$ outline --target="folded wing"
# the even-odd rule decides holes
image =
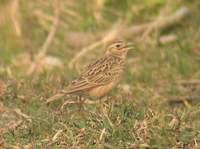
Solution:
[[[91,89],[91,88],[99,86],[108,84],[118,77],[120,77],[121,71],[122,73],[123,65],[118,64],[113,57],[105,57],[96,61],[92,64],[89,65],[86,69],[80,76],[79,78],[75,80],[68,86],[63,90],[63,92],[68,94],[77,92],[81,92],[85,90]]]

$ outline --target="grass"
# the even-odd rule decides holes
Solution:
[[[56,56],[63,62],[64,66],[63,68],[48,69],[30,76],[25,76],[26,68],[24,65],[16,66],[12,63],[19,53],[37,53],[45,39],[51,25],[51,21],[47,21],[42,25],[32,13],[36,10],[41,10],[52,17],[51,4],[42,1],[40,5],[33,0],[29,6],[26,1],[22,0],[19,7],[21,27],[23,33],[21,37],[16,36],[12,29],[12,24],[8,19],[6,22],[9,26],[0,23],[0,38],[5,40],[0,41],[0,148],[51,148],[119,148],[199,148],[200,140],[200,125],[199,110],[200,106],[199,97],[200,86],[198,83],[200,76],[199,48],[200,28],[199,2],[196,0],[191,1],[183,0],[178,3],[170,1],[169,5],[165,0],[145,0],[141,2],[137,0],[118,1],[108,0],[102,10],[103,20],[99,21],[94,19],[92,5],[83,1],[79,4],[78,2],[74,2],[68,7],[78,16],[74,19],[63,12],[61,15],[61,20],[70,26],[67,30],[62,24],[57,31],[53,41],[48,50],[48,54]],[[77,76],[77,72],[68,68],[68,63],[71,59],[80,50],[69,46],[65,38],[68,30],[90,32],[95,34],[102,31],[110,26],[119,18],[123,18],[128,24],[145,22],[154,19],[159,15],[159,10],[168,5],[167,12],[172,12],[182,5],[188,6],[191,10],[191,15],[175,26],[165,29],[157,33],[152,33],[142,40],[128,40],[133,43],[136,50],[129,52],[127,67],[119,86],[112,91],[106,98],[111,98],[104,103],[103,113],[99,103],[93,104],[85,104],[86,112],[80,112],[78,104],[68,104],[62,110],[61,107],[66,98],[63,98],[48,105],[44,103],[46,99],[61,89]],[[170,34],[175,34],[177,38],[175,41],[163,44],[158,42],[159,37]],[[14,109],[19,109],[25,114],[31,117],[31,122],[26,119],[22,114],[16,113]],[[0,5],[4,6],[7,1],[1,1]],[[60,1],[64,6],[68,6],[64,1]],[[179,84],[180,81],[186,82],[186,85]],[[193,100],[189,100],[189,97],[197,97]],[[20,121],[22,123],[18,126],[14,125]],[[197,82],[193,84],[190,80],[196,80]],[[56,138],[55,134],[62,130]],[[93,57],[98,57],[94,52]],[[86,56],[86,60],[92,57]]]

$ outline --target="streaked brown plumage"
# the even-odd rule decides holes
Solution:
[[[108,92],[117,84],[120,79],[123,72],[124,68],[125,61],[128,50],[130,49],[126,43],[121,41],[119,41],[112,43],[106,50],[106,54],[101,58],[87,66],[85,70],[80,74],[80,77],[73,81],[62,91],[62,93],[56,95],[48,99],[47,102],[48,102],[67,94],[71,94],[84,95],[82,94],[88,95],[94,97],[98,97],[98,98],[103,96]]]

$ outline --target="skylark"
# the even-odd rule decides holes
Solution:
[[[88,95],[92,97],[95,97],[100,98],[110,91],[119,81],[121,77],[124,70],[125,62],[127,53],[130,48],[125,42],[121,41],[116,41],[118,42],[114,42],[107,47],[105,54],[103,57],[88,65],[85,70],[81,73],[79,77],[70,83],[67,87],[63,89],[61,93],[55,95],[47,100],[47,102],[49,102],[68,94],[84,95]]]

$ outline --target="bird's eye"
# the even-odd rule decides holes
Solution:
[[[120,46],[120,44],[116,44],[116,47],[119,48]]]

